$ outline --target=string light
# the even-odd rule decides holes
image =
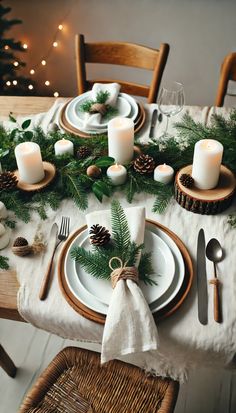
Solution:
[[[45,85],[48,86],[50,85],[50,81],[46,80],[48,81],[45,81]]]
[[[54,93],[54,97],[59,97],[59,93],[57,91],[55,92]]]
[[[61,24],[59,24],[58,28],[61,32],[63,29],[63,25]]]
[[[9,48],[8,44],[7,46],[6,44],[4,47],[5,50],[8,50]]]
[[[34,88],[32,84],[30,84],[29,86],[28,84],[28,89],[31,90]]]
[[[35,70],[33,69],[31,69],[30,72],[31,75],[35,74]]]
[[[19,65],[19,62],[17,61],[16,61],[12,64],[16,67],[20,66]]]
[[[12,84],[13,82],[13,85],[17,85],[18,81],[17,83],[17,80],[13,80]]]
[[[28,49],[28,45],[25,43],[24,42],[23,47],[24,49]]]
[[[54,48],[58,47],[58,42],[56,40],[54,43],[53,41],[53,46]]]
[[[46,60],[42,60],[41,63],[44,67],[46,64]]]
[[[9,81],[7,81],[6,84],[7,86],[11,86],[11,82]]]

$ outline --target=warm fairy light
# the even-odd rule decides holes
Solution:
[[[17,85],[18,81],[17,83],[17,80],[13,80],[12,84],[13,82],[13,85]]]
[[[59,97],[59,92],[54,92],[54,97]]]
[[[7,46],[6,44],[4,47],[5,50],[8,50],[9,48],[8,44]]]
[[[63,30],[63,25],[61,24],[59,24],[58,28],[59,30]]]
[[[32,90],[34,88],[32,84],[31,83],[28,87],[29,90]]]
[[[24,50],[25,49],[29,48],[28,47],[28,46],[25,42],[23,45]]]
[[[9,82],[8,80],[6,83],[7,86],[10,86],[11,84],[10,80]]]
[[[19,62],[17,61],[16,61],[12,64],[16,67],[19,66]]]
[[[41,63],[44,67],[46,65],[46,61],[44,60],[42,60]]]
[[[35,74],[35,70],[33,69],[31,69],[30,72],[31,75]]]
[[[48,81],[45,81],[45,85],[48,86],[50,85],[50,81],[46,80]]]
[[[54,48],[58,47],[58,42],[56,41],[53,42],[53,47],[56,47]]]

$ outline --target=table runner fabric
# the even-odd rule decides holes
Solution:
[[[131,280],[119,280],[116,285],[112,293],[110,301],[103,333],[101,355],[101,362],[104,363],[110,360],[118,358],[124,355],[131,354],[153,350],[157,350],[159,342],[158,338],[157,329],[154,319],[147,303],[139,286]],[[145,220],[145,207],[131,207],[125,209],[125,213],[129,227],[131,239],[136,245],[140,245],[144,243]],[[98,223],[106,228],[111,232],[111,210],[106,211],[96,211],[86,215],[86,220],[88,228],[90,228]],[[140,257],[136,261],[136,266],[138,266]]]
[[[227,217],[229,210],[219,216],[201,216],[182,209],[173,199],[163,216],[151,212],[154,198],[145,194],[140,194],[135,196],[132,206],[145,206],[147,218],[158,221],[172,230],[180,237],[187,247],[195,263],[198,231],[202,226],[205,230],[206,242],[212,237],[217,237],[224,247],[225,257],[223,261],[218,264],[219,277],[222,282],[223,324],[218,324],[213,320],[213,287],[208,285],[209,304],[208,309],[208,325],[204,326],[199,323],[197,313],[197,302],[196,279],[186,300],[175,314],[159,323],[158,328],[160,343],[159,350],[132,355],[122,356],[122,360],[132,363],[144,369],[160,376],[168,376],[181,381],[185,381],[189,369],[201,366],[222,366],[232,358],[236,351],[236,257],[234,253],[236,246],[235,230],[231,229],[227,223]],[[12,267],[16,267],[20,285],[18,296],[18,309],[23,318],[37,327],[58,335],[65,338],[96,343],[101,343],[103,331],[103,326],[88,320],[77,313],[71,308],[62,295],[58,283],[56,265],[54,269],[52,283],[47,300],[43,302],[38,299],[39,290],[50,253],[50,240],[46,254],[35,257],[29,257],[21,258],[13,256],[9,249],[2,252],[9,256]],[[41,221],[37,215],[33,214],[31,223],[27,225],[19,221],[12,235],[12,241],[17,236],[25,236],[29,242],[33,240],[36,230],[44,233],[45,239],[48,239],[51,225],[55,222],[59,224],[62,215],[71,217],[71,232],[85,224],[85,212],[81,212],[70,200],[64,200],[58,211],[48,210],[48,218],[46,222]],[[50,121],[58,121],[60,109],[65,101],[58,99],[48,113],[32,116],[32,126],[40,124],[45,131]],[[180,120],[186,109],[197,121],[206,122],[215,109],[192,107],[186,107],[182,112],[173,118],[172,122]],[[89,198],[89,211],[101,210],[110,208],[110,199],[105,199],[102,205],[92,194]],[[141,141],[147,141],[150,126],[147,122],[140,135]],[[122,193],[117,193],[113,197],[118,198],[124,208],[130,206]],[[210,280],[212,276],[212,263],[207,262],[207,273]],[[152,104],[146,107],[148,119],[156,105]],[[157,126],[157,134],[161,133],[165,125],[164,119],[161,125]],[[6,121],[4,126],[15,127],[10,122]],[[220,113],[228,114],[224,110],[216,109]],[[55,263],[60,253],[59,247],[55,259]],[[170,124],[170,131],[175,131]],[[20,120],[28,119],[28,115]]]

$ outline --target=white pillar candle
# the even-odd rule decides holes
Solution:
[[[63,138],[55,143],[54,148],[56,157],[58,155],[70,154],[73,155],[74,153],[74,147],[73,142],[72,142],[69,140]]]
[[[15,151],[16,160],[19,173],[20,180],[28,184],[34,184],[40,182],[44,178],[45,174],[39,145],[33,142],[25,142],[16,146]]]
[[[7,218],[8,215],[7,210],[5,205],[1,200],[0,202],[0,220],[3,219]]]
[[[107,175],[111,180],[113,185],[115,186],[124,184],[126,180],[127,176],[127,172],[126,168],[122,165],[115,164],[115,165],[110,166],[107,170]]]
[[[133,158],[134,148],[134,122],[128,118],[116,117],[108,122],[108,150],[109,156],[114,158],[116,163],[121,164],[126,164],[130,162]]]
[[[170,183],[173,179],[174,174],[174,170],[171,166],[164,164],[163,165],[159,165],[155,168],[154,173],[154,180],[161,183],[166,184]]]
[[[192,176],[194,180],[195,186],[201,189],[211,189],[216,187],[218,183],[222,158],[223,154],[223,145],[219,142],[215,140],[211,139],[206,139],[198,141],[195,145],[193,161]]]

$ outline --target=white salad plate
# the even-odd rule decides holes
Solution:
[[[174,258],[174,274],[170,283],[168,281],[165,289],[162,285],[162,292],[156,300],[150,303],[150,310],[154,313],[167,305],[178,293],[183,283],[185,271],[184,262],[180,250],[170,236],[160,229],[150,223],[146,224],[147,233],[155,234],[170,248],[172,259]],[[99,299],[92,293],[85,288],[77,274],[76,265],[70,254],[73,247],[80,245],[87,242],[88,232],[86,229],[76,237],[71,244],[67,252],[64,266],[66,281],[69,288],[72,293],[79,301],[92,310],[102,314],[106,315],[108,310],[108,305],[103,300],[103,294],[102,296],[102,300]],[[157,275],[159,285],[155,286],[146,286],[143,282],[141,289],[145,288],[150,291],[150,295],[153,297],[155,289],[159,287],[161,281],[164,285],[165,278]],[[102,291],[103,286],[106,289],[110,287],[110,283],[106,280],[98,280],[93,278],[92,282],[99,281],[100,284],[99,291]],[[153,260],[157,263],[159,254],[152,254],[158,257]],[[92,278],[88,273],[87,275],[88,279]],[[150,236],[150,240],[154,239],[155,237]]]
[[[82,130],[83,130],[83,122],[77,115],[75,109],[77,105],[81,104],[81,100],[85,100],[90,98],[91,96],[91,91],[89,91],[71,100],[67,106],[65,111],[65,115],[66,119],[70,125],[77,129]],[[120,93],[118,99],[119,97],[124,100],[129,104],[131,109],[128,117],[134,121],[137,117],[139,109],[137,102],[132,97],[127,94],[123,93]],[[105,133],[107,130],[107,125],[103,125],[99,124],[99,127],[95,129],[87,130],[86,128],[86,132],[92,134]],[[118,116],[117,113],[116,116]]]
[[[145,230],[144,244],[145,246],[144,251],[152,254],[152,265],[154,273],[150,278],[157,284],[150,287],[150,285],[140,281],[140,286],[147,302],[150,304],[154,302],[165,293],[173,281],[175,270],[175,264],[174,259],[169,247],[167,245],[158,235],[149,230]],[[110,281],[102,279],[98,279],[86,273],[86,271],[82,268],[80,264],[75,262],[75,271],[77,275],[80,286],[88,292],[94,298],[104,304],[109,305],[112,293],[112,289]],[[93,250],[88,235],[79,245],[88,250]],[[78,240],[79,242],[79,235]]]

